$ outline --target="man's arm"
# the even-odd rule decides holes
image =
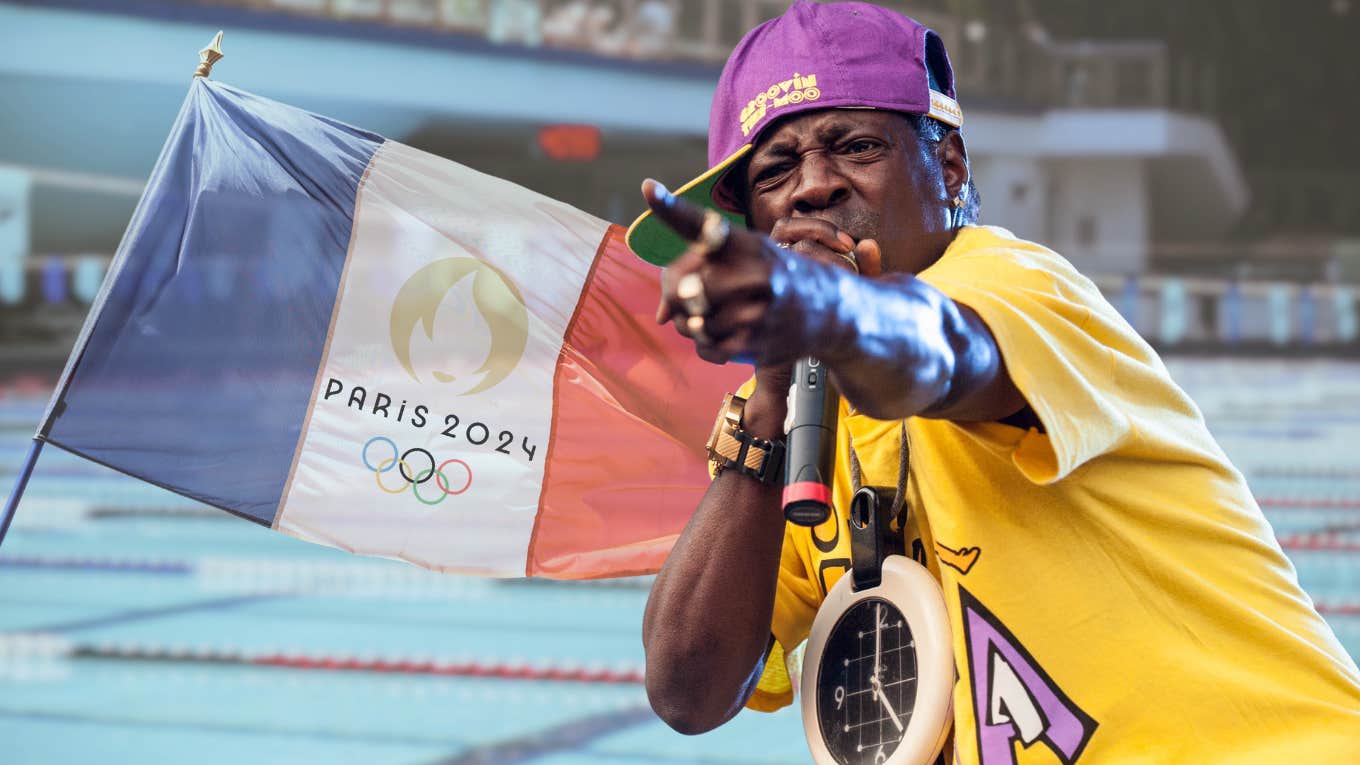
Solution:
[[[859,278],[819,263],[799,264],[804,277],[791,291],[825,290],[843,299],[825,307],[818,316],[802,316],[813,352],[829,366],[841,394],[862,413],[880,420],[894,420],[914,416],[961,421],[998,421],[1024,409],[1027,403],[1010,378],[995,339],[984,322],[971,308],[958,304],[930,285],[910,275],[896,275],[874,280]],[[795,294],[784,299],[803,305],[808,301]]]
[[[753,359],[759,364],[783,366],[802,356],[816,356],[829,366],[843,396],[858,410],[882,421],[918,416],[964,421],[997,421],[1025,409],[1025,400],[1008,375],[994,336],[977,314],[910,274],[881,275],[878,243],[866,239],[856,244],[827,221],[806,217],[779,221],[769,238],[747,229],[733,228],[721,252],[707,253],[693,246],[667,269],[658,321],[671,320],[683,336],[696,338],[675,287],[686,274],[700,274],[713,312],[703,320],[708,342],[696,343],[697,354],[718,364],[736,358]],[[643,192],[653,213],[690,242],[698,239],[705,212],[648,180]],[[844,267],[847,254],[863,273],[852,273]]]
[[[785,521],[781,510],[780,487],[766,485],[731,469],[716,477],[667,559],[652,588],[643,618],[643,639],[646,655],[646,688],[654,711],[674,729],[685,734],[701,733],[719,726],[737,713],[758,681],[770,638],[770,629]],[[744,428],[758,437],[781,439],[789,372],[759,370],[757,389],[745,407]]]
[[[833,229],[804,220],[802,234],[784,236],[781,241],[797,240],[800,254],[780,249],[769,239],[749,230],[734,229],[721,253],[704,253],[694,247],[667,269],[658,321],[672,320],[680,334],[695,338],[674,287],[686,273],[701,273],[713,310],[704,323],[710,342],[696,344],[701,357],[719,363],[738,357],[754,358],[767,369],[787,369],[792,360],[811,354],[828,363],[848,402],[879,420],[919,415],[960,420],[997,420],[1018,412],[1026,403],[1007,375],[993,336],[977,315],[913,276],[868,279],[833,265],[848,248]],[[768,645],[784,526],[779,491],[730,470],[714,481],[667,560],[653,588],[644,617],[648,693],[655,711],[675,729],[688,734],[709,730],[731,718],[750,694]],[[761,379],[747,409],[747,427],[760,437],[781,437],[788,380],[786,370],[782,381]],[[686,239],[698,239],[703,211],[647,185],[643,191],[654,212]],[[867,275],[877,276],[876,244],[855,245],[859,262],[875,261]]]

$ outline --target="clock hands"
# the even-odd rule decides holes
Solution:
[[[904,727],[897,714],[883,691],[881,682],[876,674],[871,676],[870,683],[873,693],[878,699],[888,713],[889,717],[897,729],[899,733],[904,732]]]
[[[881,656],[882,629],[883,625],[882,611],[883,606],[879,603],[875,603],[875,646],[873,670],[869,680],[873,695],[877,698],[888,713],[891,720],[900,734],[905,730],[882,688],[882,682],[879,675],[882,669]]]
[[[881,659],[882,610],[882,603],[875,603],[875,647],[873,671],[873,676],[877,678],[882,668]]]

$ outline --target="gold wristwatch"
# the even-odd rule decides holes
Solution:
[[[767,484],[779,483],[784,478],[781,474],[784,457],[784,443],[757,437],[743,429],[742,416],[747,399],[730,393],[725,396],[712,432],[706,444],[710,466],[715,477],[727,469],[735,470]]]

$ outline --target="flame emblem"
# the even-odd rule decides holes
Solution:
[[[465,277],[472,275],[473,301],[478,312],[485,320],[490,330],[491,346],[486,359],[475,373],[486,373],[477,385],[461,395],[468,395],[486,390],[506,379],[522,358],[528,339],[528,315],[521,292],[504,273],[489,264],[472,257],[451,257],[432,262],[415,272],[400,289],[393,304],[390,322],[390,335],[393,350],[398,360],[413,380],[420,381],[411,359],[411,337],[417,323],[422,324],[427,339],[434,340],[435,314],[448,292]],[[453,375],[437,370],[431,373],[438,382],[447,383],[454,381]]]

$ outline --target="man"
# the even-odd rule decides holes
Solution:
[[[710,121],[710,170],[675,196],[652,180],[643,184],[649,210],[630,230],[630,244],[644,259],[668,263],[658,321],[672,321],[706,360],[755,363],[739,428],[747,439],[782,439],[790,364],[804,355],[822,359],[842,394],[832,520],[812,530],[784,524],[778,481],[747,466],[729,463],[719,472],[655,582],[643,622],[648,692],[656,712],[681,733],[708,731],[748,706],[769,711],[792,701],[782,657],[805,639],[820,602],[850,564],[845,513],[853,483],[891,487],[906,480],[904,542],[944,586],[956,656],[954,757],[961,762],[1360,762],[1360,674],[1305,595],[1242,479],[1209,435],[1196,407],[1171,381],[1163,364],[1090,283],[1057,254],[998,229],[971,225],[975,201],[948,59],[939,38],[910,19],[865,3],[799,3],[742,39],[720,77]],[[992,695],[1005,681],[1062,704],[1018,725]],[[1074,727],[1055,737],[1059,715]]]

